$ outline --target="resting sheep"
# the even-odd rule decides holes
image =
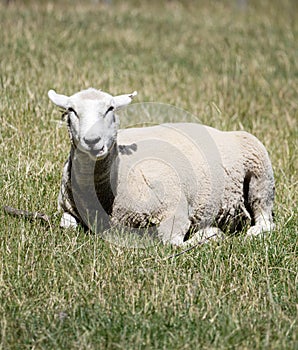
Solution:
[[[50,90],[47,94],[53,103],[63,109],[71,142],[71,150],[64,167],[58,205],[63,212],[61,223],[63,227],[75,226],[79,223],[85,226],[92,226],[95,220],[100,219],[103,226],[107,225],[107,221],[132,227],[144,228],[150,226],[156,227],[160,240],[176,245],[182,245],[187,241],[192,242],[199,237],[220,235],[222,230],[236,231],[249,223],[251,227],[246,231],[248,236],[256,235],[273,229],[272,211],[274,196],[274,180],[272,168],[266,149],[257,138],[246,132],[222,132],[213,128],[193,123],[172,123],[142,128],[118,129],[118,122],[115,111],[131,102],[136,93],[114,97],[102,91],[91,88],[77,93],[69,97]]]

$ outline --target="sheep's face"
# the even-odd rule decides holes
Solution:
[[[95,89],[88,89],[77,93],[69,97],[57,94],[51,89],[48,94],[51,101],[65,110],[64,116],[66,116],[69,130],[72,141],[77,148],[88,155],[95,160],[104,158],[113,146],[116,140],[118,124],[115,110],[131,102],[136,93],[128,95],[113,96]]]

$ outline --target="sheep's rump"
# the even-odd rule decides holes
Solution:
[[[118,136],[119,156],[117,167],[117,188],[112,215],[114,220],[134,226],[144,226],[149,223],[158,224],[171,217],[176,217],[182,220],[189,220],[192,226],[203,227],[209,226],[216,222],[219,226],[227,225],[231,220],[235,225],[236,217],[241,221],[250,218],[250,210],[248,200],[247,180],[253,176],[260,178],[264,177],[273,178],[270,161],[263,145],[253,136],[245,132],[222,132],[215,129],[198,124],[186,123],[175,123],[144,128],[119,130]]]

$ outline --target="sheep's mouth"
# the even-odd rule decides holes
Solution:
[[[107,151],[106,147],[104,145],[101,149],[97,150],[96,149],[92,150],[89,151],[90,156],[94,159],[97,160],[105,158],[108,152]]]

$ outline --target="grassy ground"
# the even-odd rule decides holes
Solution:
[[[16,1],[7,6],[0,4],[0,140],[0,174],[1,202],[17,207],[54,214],[62,166],[68,151],[68,139],[66,129],[58,126],[59,115],[47,99],[47,89],[54,88],[61,93],[69,94],[91,85],[114,94],[139,90],[138,101],[151,101],[172,104],[197,115],[203,123],[225,130],[244,129],[253,133],[263,141],[270,153],[276,177],[275,232],[263,238],[245,241],[242,235],[223,242],[208,244],[174,259],[163,259],[174,252],[174,248],[158,246],[145,249],[125,249],[111,245],[97,237],[70,230],[48,229],[40,223],[32,223],[1,214],[0,243],[0,349],[274,349],[298,349],[297,244],[298,199],[297,186],[297,137],[298,65],[297,54],[298,14],[296,1],[247,1],[247,6],[239,7],[236,1],[112,1],[111,5],[89,1]]]

